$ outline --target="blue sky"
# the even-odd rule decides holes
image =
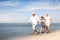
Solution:
[[[52,22],[56,22],[54,23],[59,22],[60,22],[60,0],[0,0],[0,23],[26,23],[29,19],[33,11],[34,12],[35,12],[38,17],[39,17],[39,19],[42,14],[45,18],[46,13],[50,13],[48,14],[52,15],[52,20],[53,18]]]

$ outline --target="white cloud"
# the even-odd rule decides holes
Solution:
[[[0,23],[21,23],[21,22],[26,22],[26,20],[28,20],[27,16],[21,15],[19,16],[19,14],[16,13],[11,13],[11,14],[2,14],[0,15]],[[27,19],[25,20],[25,19]],[[25,21],[24,21],[25,20]]]
[[[32,11],[37,9],[35,8],[29,8],[25,9],[21,9],[17,10],[18,12],[25,11]]]
[[[10,14],[4,13],[6,14],[0,14],[0,17],[5,16],[14,16],[18,14],[16,13],[8,13]]]
[[[5,13],[5,14],[0,14],[0,23],[9,22],[10,23],[10,22],[26,22],[28,19],[27,16],[26,16],[27,14],[23,16],[22,13],[21,13],[21,15],[17,13],[17,12],[23,12],[24,13],[25,10],[26,12],[30,12],[30,11],[36,11],[36,10],[40,10],[40,9],[48,9],[48,10],[52,10],[52,9],[60,9],[60,4],[57,5],[55,6],[55,5],[53,6],[48,3],[43,3],[42,1],[40,4],[39,2],[32,2],[30,4],[24,5],[24,8],[22,8],[15,11],[16,13],[8,13],[8,14]],[[3,2],[3,3],[0,3],[0,7],[2,7],[2,6],[16,6],[16,5],[19,5],[20,6],[19,3],[15,2],[8,1],[8,2]],[[16,12],[16,11],[18,11]],[[54,12],[54,11],[53,12]],[[19,15],[19,16],[18,15]],[[28,15],[29,16],[29,15]],[[39,15],[40,16],[40,15]],[[25,20],[26,19],[26,20]]]
[[[1,14],[0,17],[0,23],[11,22],[13,20],[13,16],[17,14]]]
[[[53,10],[54,9],[60,9],[60,5],[56,6],[52,6],[54,7],[50,6],[46,6],[38,7],[34,7],[23,9],[16,10],[19,12],[24,11],[31,11],[43,9]]]
[[[7,2],[2,2],[0,3],[0,7],[9,6],[17,6],[18,4],[18,2],[6,1]]]
[[[45,3],[41,2],[40,3],[38,2],[39,3],[34,2],[30,2],[32,3],[28,5],[21,9],[16,10],[19,12],[24,11],[30,11],[43,9],[49,9],[47,10],[54,9],[60,9],[60,4],[55,5],[51,5],[50,3],[43,2]],[[35,3],[35,4],[34,5],[34,3]]]

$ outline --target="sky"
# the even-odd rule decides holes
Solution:
[[[48,13],[52,16],[52,22],[55,23],[60,23],[60,0],[0,0],[0,23],[27,23],[31,16],[32,12],[36,12],[34,13],[40,18],[42,16],[44,16],[45,17],[47,12]]]

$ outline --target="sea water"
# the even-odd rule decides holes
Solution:
[[[28,36],[33,34],[33,30],[31,24],[23,23],[0,23],[0,40],[3,40],[14,37],[21,37]],[[59,30],[60,28],[60,23],[52,23],[50,27],[50,31]],[[37,27],[37,31],[39,32],[41,26],[39,24]]]

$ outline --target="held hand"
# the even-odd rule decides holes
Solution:
[[[39,21],[37,21],[37,24],[39,24]]]

